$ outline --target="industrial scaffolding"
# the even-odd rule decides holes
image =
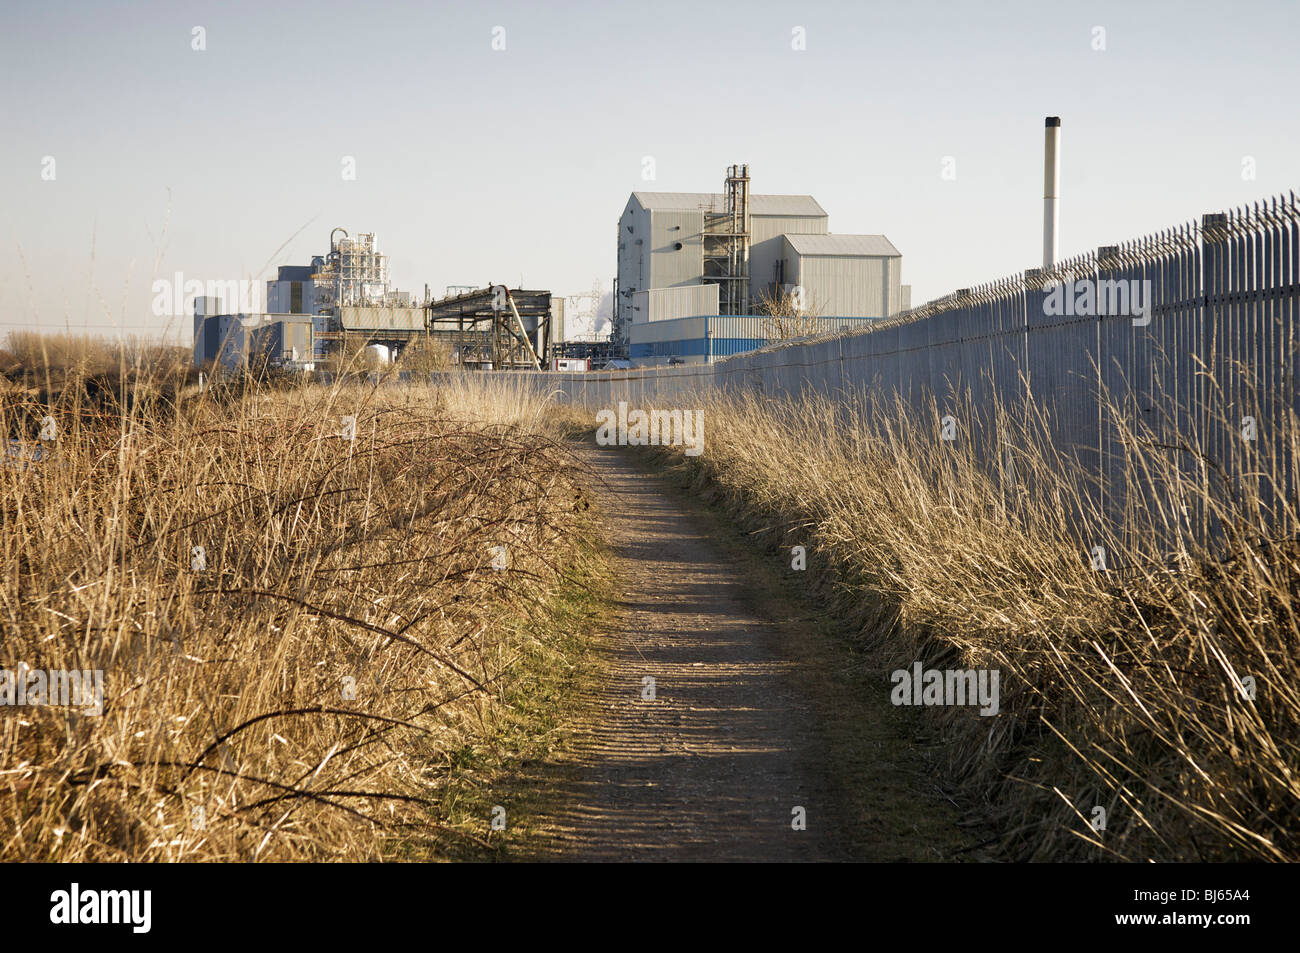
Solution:
[[[360,233],[353,239],[343,228],[335,228],[330,235],[330,251],[312,276],[318,287],[318,303],[323,309],[348,306],[371,307],[409,306],[409,294],[389,291],[388,257],[378,252],[374,233]],[[336,241],[335,235],[340,232],[344,236]]]
[[[539,368],[550,346],[550,322],[551,296],[549,291],[512,290],[500,285],[489,286],[453,295],[425,305],[425,333],[430,338],[450,345],[454,364],[467,367],[505,369]]]
[[[729,166],[725,180],[722,211],[707,209],[704,214],[703,239],[703,282],[717,284],[719,288],[719,313],[723,315],[744,315],[750,313],[749,290],[749,274],[750,224],[749,197],[750,179],[747,164]]]

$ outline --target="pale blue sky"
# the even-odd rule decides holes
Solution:
[[[614,276],[616,221],[631,190],[715,191],[730,163],[749,162],[755,192],[812,193],[829,212],[832,232],[885,233],[903,253],[903,281],[913,284],[915,302],[1038,264],[1041,255],[1043,117],[1062,116],[1061,253],[1066,256],[1300,185],[1298,3],[685,2],[595,3],[87,3],[50,1],[8,5],[0,38],[0,183],[0,333],[22,326],[161,331],[169,322],[151,313],[151,281],[178,271],[198,280],[259,279],[325,251],[331,227],[377,232],[399,289],[505,281],[575,295]],[[341,159],[355,156],[357,180],[343,181]],[[206,29],[206,51],[191,49],[193,26]],[[642,180],[642,157],[655,157],[656,181]],[[945,155],[956,158],[956,181],[940,177]],[[40,178],[45,155],[55,158],[55,181]],[[495,26],[505,27],[505,51],[491,49]],[[807,49],[792,50],[793,28],[804,28]],[[1245,156],[1255,159],[1256,179],[1242,179]],[[1097,26],[1105,28],[1105,51],[1092,49]],[[190,321],[170,322],[188,344]]]

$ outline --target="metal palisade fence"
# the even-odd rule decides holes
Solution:
[[[812,391],[839,400],[899,402],[918,421],[942,429],[946,417],[977,458],[1004,480],[1015,481],[1014,454],[1031,426],[1086,485],[1075,504],[1080,522],[1101,520],[1119,549],[1134,532],[1157,536],[1166,550],[1178,550],[1181,540],[1217,538],[1228,532],[1218,508],[1203,505],[1211,497],[1247,499],[1280,535],[1296,535],[1296,416],[1300,411],[1300,213],[1293,193],[1066,260],[1049,271],[1036,269],[952,294],[862,330],[773,345],[707,365],[686,365],[582,374],[534,373],[536,385],[566,401],[593,407],[664,405],[700,399],[709,391],[747,391],[792,398]],[[1138,509],[1147,523],[1138,529],[1129,518]]]

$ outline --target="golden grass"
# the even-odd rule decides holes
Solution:
[[[491,731],[500,689],[528,647],[570,551],[569,514],[580,501],[571,458],[522,398],[493,414],[493,394],[452,388],[451,397],[428,386],[327,388],[313,385],[274,390],[235,386],[106,409],[73,385],[50,407],[13,394],[0,401],[0,417],[21,448],[0,471],[0,668],[104,670],[103,715],[52,705],[0,708],[0,860],[108,861],[374,859],[389,856],[440,856],[452,840],[478,836],[442,825],[436,795],[463,748]],[[38,423],[47,414],[59,425],[41,460],[31,459]],[[496,546],[504,546],[509,569],[491,568]],[[344,416],[355,416],[355,440],[343,440]]]
[[[75,335],[68,332],[45,333],[33,331],[12,331],[7,334],[4,346],[5,356],[0,366],[0,373],[16,376],[23,375],[41,383],[48,374],[60,379],[69,371],[76,371],[83,375],[137,373],[154,379],[183,370],[190,360],[189,349],[148,341],[134,337],[112,339],[91,335]]]

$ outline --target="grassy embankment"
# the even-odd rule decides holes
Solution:
[[[584,649],[598,605],[587,580],[599,577],[601,562],[583,530],[587,501],[573,479],[574,462],[533,399],[503,390],[344,387],[194,388],[183,365],[169,373],[138,363],[118,389],[86,388],[84,366],[23,376],[61,381],[40,395],[21,382],[6,389],[0,410],[12,451],[0,473],[0,667],[104,672],[103,714],[51,703],[8,708],[0,719],[0,859],[98,861],[375,859],[494,855],[528,816],[527,797],[492,787],[512,766],[558,743],[571,681],[589,675]],[[506,831],[492,830],[491,807],[506,806]],[[54,420],[53,440],[36,440],[46,418]]]

